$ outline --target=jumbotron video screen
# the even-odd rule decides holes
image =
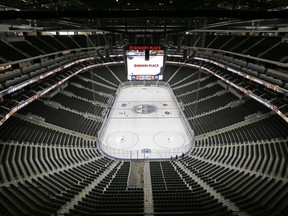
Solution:
[[[163,80],[163,75],[165,63],[165,58],[166,50],[164,46],[158,45],[131,45],[126,47],[124,51],[125,55],[125,59],[128,78],[128,80],[134,80],[132,81],[143,80]]]

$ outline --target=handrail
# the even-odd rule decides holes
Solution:
[[[218,49],[207,48],[201,47],[188,47],[185,49],[189,49],[200,50],[209,51],[221,53],[229,54],[231,55],[240,57],[248,59],[260,61],[260,62],[272,64],[283,67],[287,67],[288,69],[288,63],[283,63],[267,59],[260,58],[248,55],[237,53],[232,52]]]
[[[10,61],[5,63],[0,64],[0,67],[5,66],[17,64],[24,62],[25,62],[37,59],[45,58],[50,56],[54,56],[60,54],[68,54],[74,51],[80,51],[100,49],[103,47],[87,47],[85,48],[80,48],[64,50],[51,53],[41,55],[32,57],[19,60],[14,61]]]
[[[193,57],[194,59],[211,63],[229,71],[250,80],[251,81],[255,82],[266,87],[267,88],[272,89],[272,90],[283,94],[287,96],[288,94],[288,90],[285,89],[279,86],[268,82],[246,73],[242,72],[218,62],[209,59],[197,57]]]
[[[94,57],[87,58],[83,58],[83,59],[76,60],[65,65],[60,66],[54,69],[43,73],[37,76],[25,81],[15,85],[9,87],[1,91],[0,92],[0,97],[2,97],[7,94],[10,94],[16,91],[34,83],[38,81],[46,78],[52,75],[53,74],[60,72],[64,69],[72,66],[75,64],[81,63],[82,62],[92,60],[96,58]]]

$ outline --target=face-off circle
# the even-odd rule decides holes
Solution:
[[[111,134],[107,137],[106,142],[108,146],[114,148],[116,147],[116,149],[128,149],[136,145],[139,139],[139,137],[134,133],[130,131],[120,131]]]
[[[176,131],[161,131],[154,135],[153,139],[154,143],[162,148],[167,149],[175,149],[185,145],[185,137],[180,133]]]
[[[134,113],[143,114],[148,114],[156,112],[158,110],[157,106],[146,104],[139,104],[141,105],[137,105],[132,108],[132,110]]]

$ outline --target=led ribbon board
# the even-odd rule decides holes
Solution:
[[[163,78],[164,67],[165,65],[166,47],[159,45],[129,45],[124,47],[125,63],[127,71],[127,76],[128,80],[162,80]]]

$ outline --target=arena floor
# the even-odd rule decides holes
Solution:
[[[152,159],[169,158],[179,156],[183,153],[185,153],[191,149],[192,138],[187,129],[178,108],[177,104],[169,90],[163,87],[148,87],[125,87],[120,90],[111,110],[102,132],[99,137],[101,149],[103,152],[113,157],[124,159],[143,159],[147,158]]]

